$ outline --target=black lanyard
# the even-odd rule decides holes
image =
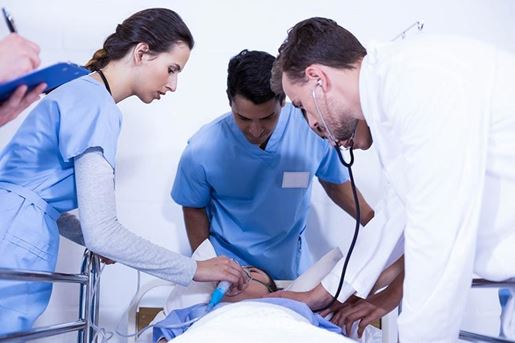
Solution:
[[[109,84],[103,72],[100,69],[98,70],[97,71],[101,78],[106,88],[109,93],[110,94],[112,95]]]

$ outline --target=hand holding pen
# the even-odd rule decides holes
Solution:
[[[10,80],[27,73],[40,66],[39,50],[38,45],[24,38],[17,34],[13,19],[3,7],[2,11],[8,28],[11,33],[0,41],[0,83]],[[0,127],[14,118],[32,103],[37,100],[42,92],[47,86],[42,84],[29,91],[27,86],[23,85],[19,87],[7,100],[0,104]]]
[[[17,34],[14,22],[12,18],[4,8],[1,8],[8,28],[11,33],[0,41],[0,83],[9,80],[26,73],[38,67],[40,63],[39,54],[39,47],[34,43],[24,38]]]

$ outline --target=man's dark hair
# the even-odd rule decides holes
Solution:
[[[287,38],[279,48],[279,54],[273,66],[271,86],[275,92],[282,93],[282,74],[285,73],[292,82],[299,82],[306,80],[305,73],[305,69],[312,64],[320,64],[335,68],[346,69],[353,69],[355,63],[363,58],[367,54],[366,50],[354,35],[330,19],[315,17],[297,23],[294,27],[289,30]]]
[[[272,91],[270,83],[272,66],[274,62],[274,57],[266,52],[258,51],[249,51],[245,49],[231,59],[228,66],[227,89],[227,93],[230,104],[236,95],[240,95],[256,104],[262,104],[274,98],[281,102],[284,101],[285,95],[281,93],[276,93]]]

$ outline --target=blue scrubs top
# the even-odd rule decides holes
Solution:
[[[210,222],[210,239],[218,255],[224,255],[235,258],[243,265],[253,265],[267,271],[275,279],[292,279],[298,276],[301,253],[303,243],[302,238],[308,216],[313,176],[338,185],[348,179],[347,171],[341,165],[335,152],[327,142],[312,132],[299,110],[288,103],[282,110],[275,129],[264,150],[248,141],[237,125],[232,114],[227,113],[199,130],[190,140],[181,158],[172,192],[173,199],[182,206],[207,209]]]
[[[77,208],[73,158],[81,154],[90,147],[101,147],[106,159],[114,168],[117,142],[121,126],[121,113],[103,84],[87,75],[68,83],[53,91],[41,101],[27,117],[11,141],[0,154],[0,267],[50,271],[55,269],[59,243],[59,235],[56,220],[60,213]],[[47,305],[51,290],[51,284],[32,282],[11,282],[0,280],[0,333],[29,329],[34,321]]]

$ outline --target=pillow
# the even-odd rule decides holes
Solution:
[[[335,247],[327,253],[317,262],[313,265],[290,284],[285,290],[299,292],[309,291],[318,285],[323,279],[334,267],[342,258],[343,256],[339,247]]]

